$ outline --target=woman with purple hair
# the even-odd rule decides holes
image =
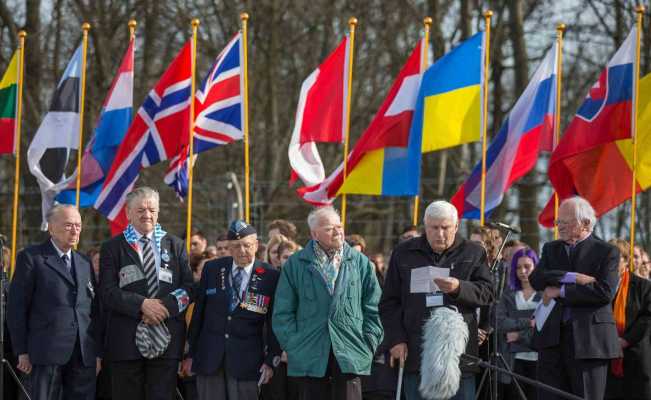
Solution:
[[[497,318],[500,337],[501,353],[514,372],[535,379],[536,375],[536,366],[538,355],[531,347],[531,338],[533,334],[533,314],[543,294],[535,291],[530,284],[528,278],[538,263],[539,259],[535,251],[529,248],[525,248],[517,251],[512,258],[510,269],[508,290],[505,290],[497,306]],[[502,373],[499,380],[504,384],[510,384],[510,390],[504,390],[504,399],[520,399],[515,383],[513,384],[510,377]],[[527,398],[536,400],[536,391],[534,387],[524,384],[520,384]]]

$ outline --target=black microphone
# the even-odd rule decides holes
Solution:
[[[490,221],[485,224],[488,226],[497,229],[503,229],[511,232],[516,234],[520,234],[522,232],[517,228],[512,226],[501,222],[494,221]]]

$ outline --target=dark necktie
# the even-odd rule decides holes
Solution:
[[[237,306],[241,300],[240,295],[241,287],[243,276],[243,268],[235,267],[235,271],[233,272],[232,279],[231,298],[230,311],[232,312]]]
[[[71,264],[69,261],[69,257],[67,254],[63,254],[61,257],[62,262],[63,262],[67,269],[70,274],[71,272]]]
[[[158,278],[156,270],[154,253],[151,245],[151,241],[146,237],[143,236],[140,240],[142,244],[142,248],[143,268],[145,276],[147,281],[148,295],[151,298],[155,296],[158,290]]]

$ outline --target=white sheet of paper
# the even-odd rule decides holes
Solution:
[[[536,328],[540,333],[546,321],[554,307],[556,303],[555,299],[551,299],[548,305],[544,305],[541,300],[534,313],[535,322]]]
[[[430,266],[416,268],[411,270],[410,285],[410,293],[434,293],[440,290],[434,282],[433,279],[439,277],[449,277],[449,270],[450,269]]]

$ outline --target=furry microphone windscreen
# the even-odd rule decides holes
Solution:
[[[447,307],[438,307],[432,313],[430,319],[426,321],[423,330],[423,351],[421,355],[421,379],[419,390],[423,398],[431,400],[444,400],[452,397],[458,392],[461,376],[461,371],[459,365],[461,355],[465,350],[469,335],[468,328],[461,314]]]

